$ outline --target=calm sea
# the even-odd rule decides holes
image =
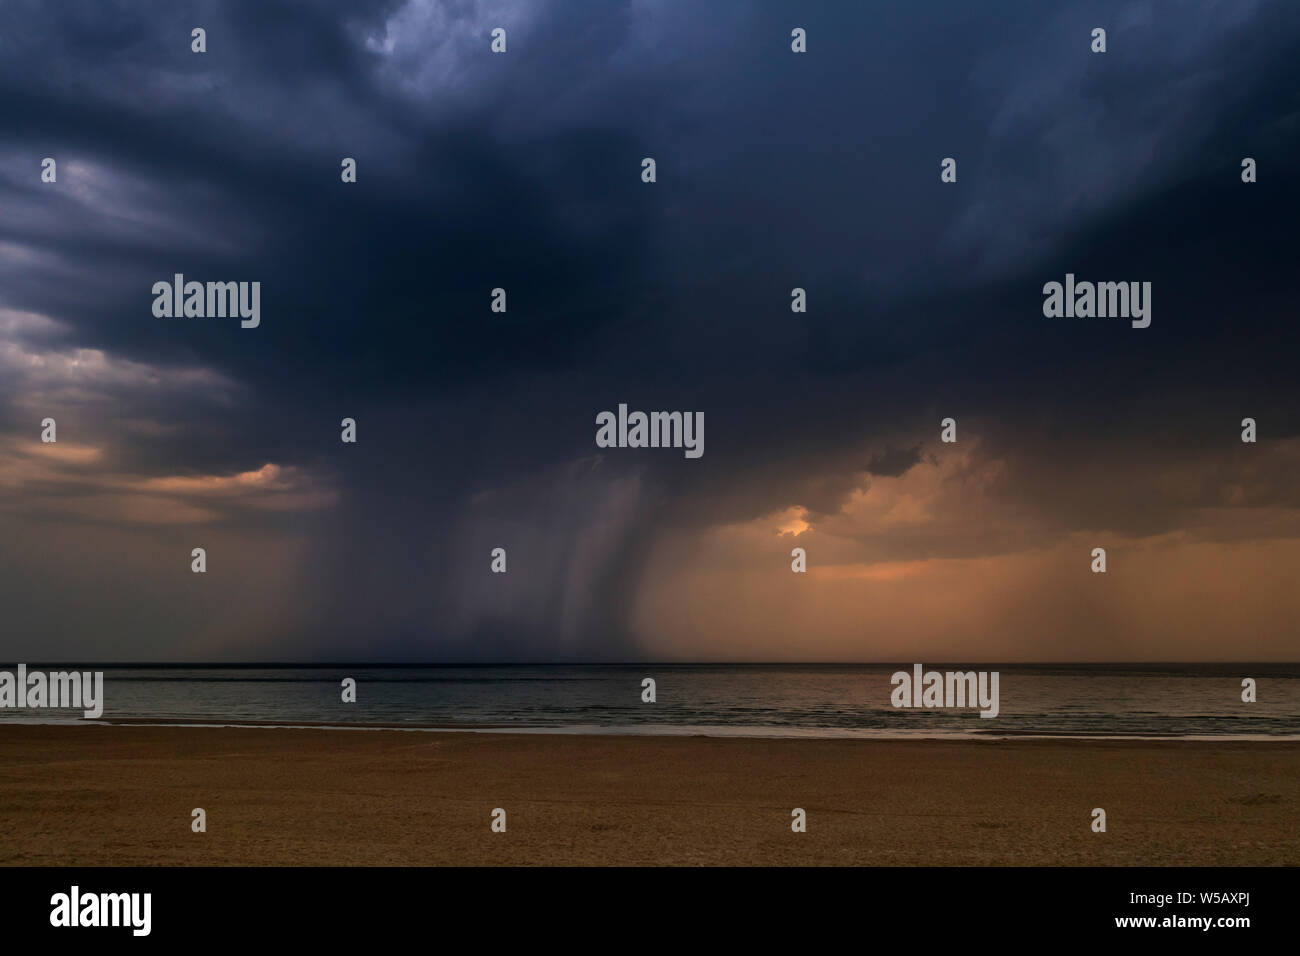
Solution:
[[[1300,738],[1300,665],[927,665],[932,670],[999,670],[1001,714],[995,719],[980,719],[977,710],[896,709],[890,704],[891,675],[912,665],[722,665],[312,666],[92,667],[105,672],[104,722],[272,723],[279,725],[397,725],[411,728],[608,733],[855,737],[1055,736]],[[78,721],[77,711],[0,709],[0,721]],[[342,703],[340,685],[345,676],[357,680],[357,703]],[[1241,681],[1247,676],[1257,680],[1257,703],[1241,701]],[[644,677],[656,680],[656,703],[641,702]],[[67,670],[67,665],[32,665],[29,670]]]

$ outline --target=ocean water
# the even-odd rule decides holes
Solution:
[[[926,670],[998,670],[1000,716],[982,719],[977,709],[896,709],[891,705],[892,673],[913,668],[906,665],[698,665],[324,666],[78,667],[104,671],[104,713],[99,722],[313,725],[553,732],[848,737],[1017,737],[1021,736],[1186,737],[1300,739],[1300,664],[1182,665],[926,665]],[[0,721],[76,722],[80,712],[0,708]],[[357,702],[343,704],[340,683],[345,676],[357,680]],[[1257,680],[1257,703],[1241,702],[1242,678]],[[641,702],[641,681],[647,676],[656,680],[656,703]],[[71,666],[31,664],[29,670],[66,670]]]

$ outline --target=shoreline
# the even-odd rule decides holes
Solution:
[[[1300,743],[1267,741],[971,740],[728,738],[681,736],[484,733],[339,733],[324,729],[103,726],[92,735],[53,725],[0,725],[0,865],[888,865],[1144,865],[1167,866],[1293,865],[1300,860]],[[1091,812],[1106,809],[1108,832],[1091,832]],[[491,832],[491,812],[507,810],[507,833]],[[205,809],[207,832],[191,832],[192,809]],[[793,809],[806,810],[807,832],[791,832]]]
[[[1300,743],[1300,734],[1067,734],[1027,731],[936,732],[838,728],[780,728],[757,725],[690,725],[684,724],[523,726],[512,724],[474,723],[361,722],[351,723],[239,719],[121,717],[88,719],[8,718],[0,721],[0,726],[38,727],[120,727],[368,731],[387,730],[409,732],[481,733],[556,736],[703,738],[718,739],[908,741],[1117,741],[1162,742],[1168,741],[1257,743]]]

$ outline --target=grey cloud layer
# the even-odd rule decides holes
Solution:
[[[759,517],[795,505],[833,517],[857,488],[913,466],[947,414],[1008,469],[1016,503],[1036,520],[1034,531],[984,543],[1009,549],[1082,527],[1157,534],[1188,520],[1188,501],[1233,499],[1231,492],[1164,493],[1157,478],[1171,461],[1264,506],[1292,504],[1286,489],[1218,467],[1207,435],[1257,408],[1271,440],[1300,433],[1292,376],[1296,341],[1286,274],[1298,197],[1286,171],[1299,137],[1294,99],[1300,16],[1292,3],[1059,4],[1032,14],[1019,4],[902,7],[663,3],[389,3],[385,5],[242,3],[0,6],[0,310],[48,319],[0,322],[0,426],[9,440],[34,436],[31,403],[59,405],[72,441],[109,448],[115,470],[139,480],[248,474],[272,464],[336,503],[237,525],[301,543],[284,575],[283,608],[251,623],[264,656],[407,655],[614,657],[636,653],[627,615],[656,535]],[[594,413],[617,403],[706,410],[710,443],[704,460],[610,453],[593,468]],[[1156,282],[1152,329],[1042,320],[1040,286],[1067,272]],[[149,287],[173,275],[263,282],[263,327],[151,317]],[[481,579],[489,549],[513,547],[506,580]],[[48,625],[32,614],[28,633],[74,632],[95,606]],[[1262,181],[1245,194],[1234,170],[1243,154],[1259,157]],[[359,419],[361,443],[341,451],[336,423],[346,414]],[[1111,53],[1088,54],[1087,32],[1108,25]],[[59,186],[38,183],[39,159],[59,158]],[[487,53],[489,29],[510,29],[508,55]],[[790,26],[808,28],[810,54],[789,54]],[[170,553],[158,540],[141,550],[141,574]],[[959,184],[938,183],[939,159],[958,157]],[[963,554],[974,546],[959,533],[926,548]],[[1145,475],[1103,496],[1099,475]],[[809,314],[789,313],[791,287],[808,288]],[[659,183],[639,183],[641,157],[659,159]],[[193,25],[208,29],[209,54],[188,52]],[[358,184],[339,183],[341,157],[358,158]],[[493,287],[508,288],[510,312],[487,311]],[[15,569],[8,597],[42,589]]]

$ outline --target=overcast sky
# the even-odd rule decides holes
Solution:
[[[1295,280],[1300,116],[1300,7],[1293,2],[803,3],[652,0],[337,3],[17,2],[0,2],[0,660],[1296,660],[1300,619],[1300,405]],[[193,280],[261,282],[261,326],[245,330],[235,318],[155,318],[152,285],[178,272]],[[595,416],[618,407],[704,412],[705,451],[597,448]],[[1152,282],[1150,328],[1118,318],[1044,318],[1043,283],[1079,280]],[[1092,548],[1107,548],[1107,574],[1090,573]],[[339,441],[343,417],[357,420],[357,444]],[[1107,29],[1107,53],[1090,52],[1092,28]],[[942,158],[957,159],[957,183],[940,182]],[[791,313],[792,288],[807,289],[808,312]],[[957,419],[957,443],[939,442],[944,417]],[[342,157],[357,159],[357,183],[341,182]],[[1241,182],[1242,158],[1258,161],[1258,183]],[[489,571],[495,547],[507,549],[508,573]],[[207,573],[190,572],[193,547],[207,550]],[[1246,416],[1258,420],[1258,443],[1240,441]],[[808,573],[791,573],[794,547],[807,550]],[[494,287],[507,289],[508,312],[490,311]],[[641,182],[642,158],[657,160],[657,183]],[[192,28],[206,29],[207,53],[191,52]],[[793,28],[807,30],[807,53],[790,51]],[[507,30],[506,53],[490,52],[493,28]],[[57,160],[57,183],[41,182],[43,158]],[[57,420],[57,443],[40,442],[45,417]]]

